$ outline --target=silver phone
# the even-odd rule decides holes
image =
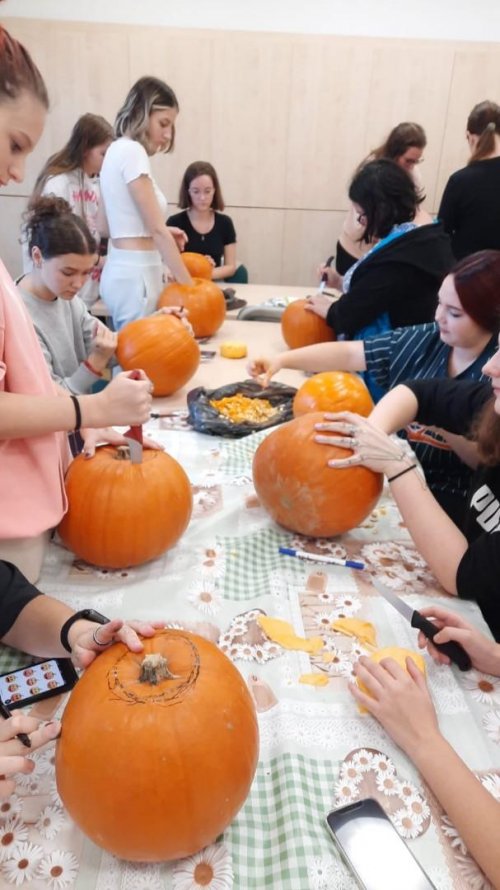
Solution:
[[[412,890],[436,890],[435,886],[430,880],[392,824],[392,823],[376,799],[368,798],[347,805],[329,813],[327,817],[327,825],[342,858],[363,890]]]

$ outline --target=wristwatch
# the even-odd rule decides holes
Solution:
[[[63,625],[60,632],[60,640],[62,645],[68,652],[72,652],[68,639],[68,634],[71,627],[75,622],[82,619],[103,625],[107,623],[111,620],[93,609],[89,608],[78,611],[69,617]]]

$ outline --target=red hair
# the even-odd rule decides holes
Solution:
[[[466,257],[459,261],[451,270],[454,281],[454,285],[463,309],[479,326],[493,334],[499,333],[500,329],[500,251],[492,250],[482,250]]]

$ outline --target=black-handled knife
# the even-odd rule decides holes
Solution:
[[[426,638],[432,640],[436,649],[449,657],[451,661],[457,665],[461,671],[466,671],[471,669],[472,665],[471,660],[467,652],[458,642],[452,641],[444,643],[434,643],[434,637],[441,630],[437,626],[422,615],[419,611],[412,608],[377,579],[372,579],[372,583],[381,595],[410,622],[411,626],[421,630]]]

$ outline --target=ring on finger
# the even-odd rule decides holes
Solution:
[[[99,646],[104,648],[105,647],[109,646],[113,640],[105,642],[105,643],[102,642],[97,639],[97,631],[99,628],[98,626],[93,632],[92,637],[95,643]]]

